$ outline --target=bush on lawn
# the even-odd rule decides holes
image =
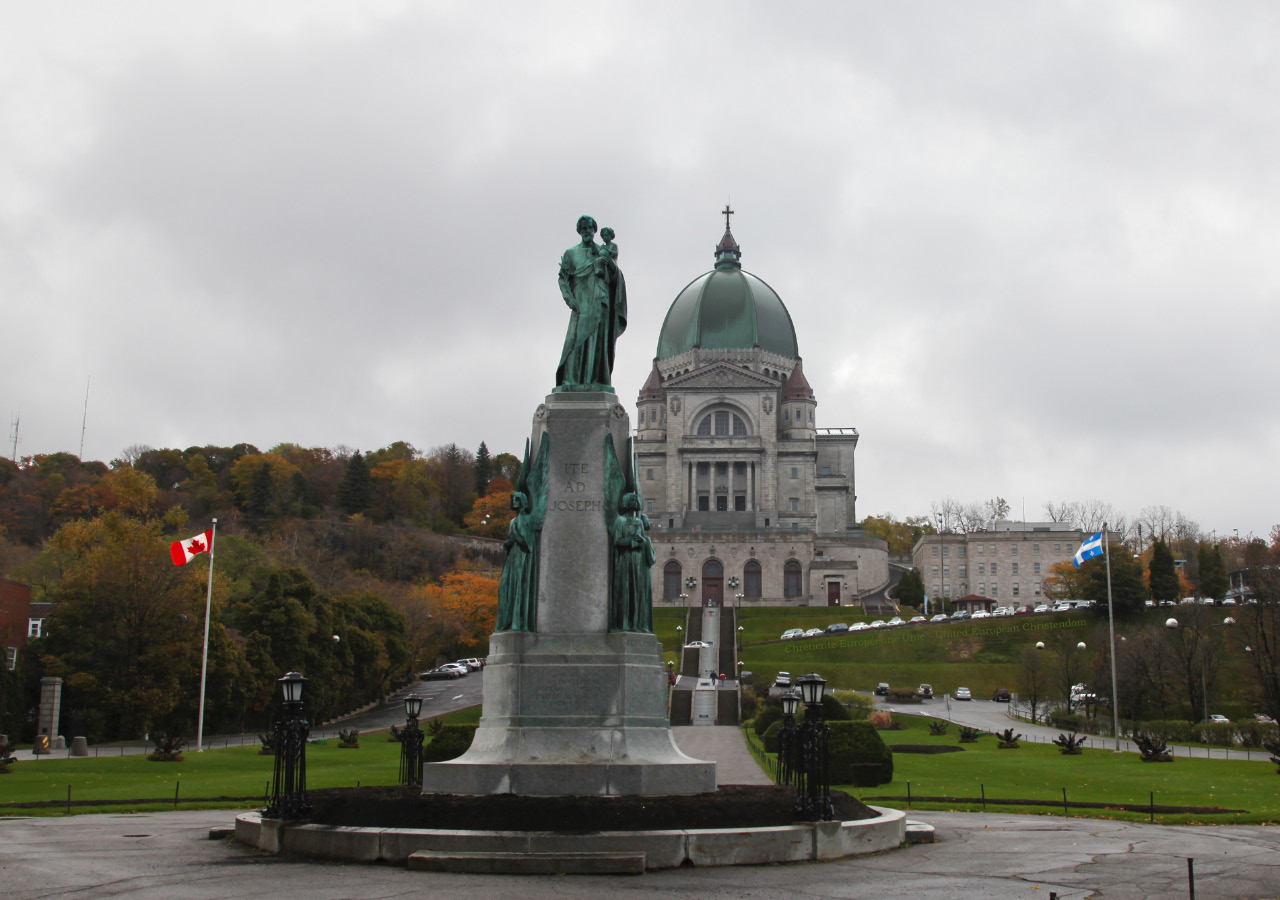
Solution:
[[[855,721],[837,721],[829,724],[830,732],[829,752],[831,783],[836,784],[852,784],[859,787],[872,787],[893,781],[893,755],[876,730],[869,722]]]
[[[1133,734],[1133,740],[1139,751],[1143,762],[1173,762],[1173,757],[1163,736],[1139,731]]]
[[[753,722],[753,729],[758,737],[762,737],[767,729],[775,722],[780,721],[783,716],[782,707],[777,704],[768,704],[759,710]]]
[[[896,730],[902,727],[894,721],[890,713],[886,711],[875,711],[870,715],[869,722],[878,730]]]
[[[763,745],[766,752],[778,754],[780,747],[780,743],[783,724],[781,720],[777,720],[771,724],[762,736]]]
[[[471,745],[477,726],[473,724],[460,725],[444,724],[422,751],[423,762],[436,762],[454,759],[466,752]]]

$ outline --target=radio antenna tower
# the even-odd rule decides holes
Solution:
[[[83,462],[83,452],[85,433],[87,422],[87,409],[91,376],[87,376],[86,385],[86,391],[84,405],[84,411],[82,421],[82,430],[79,457]]]
[[[20,413],[20,408],[18,414],[13,417],[11,431],[12,453],[12,460],[15,464],[18,462],[17,451],[17,447],[20,440],[19,435]]]

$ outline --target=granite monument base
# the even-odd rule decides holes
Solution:
[[[470,750],[455,760],[424,765],[423,792],[483,795],[509,793],[538,796],[612,795],[668,795],[713,792],[716,788],[715,764],[686,757],[673,742],[666,714],[667,676],[660,662],[658,640],[650,633],[534,633],[512,632],[492,635],[484,688],[484,711]]]

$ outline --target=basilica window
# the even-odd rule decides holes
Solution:
[[[744,593],[745,597],[758,598],[762,596],[762,572],[760,562],[752,560],[747,562],[744,568],[743,579]]]
[[[738,415],[727,410],[715,410],[702,418],[698,423],[696,430],[696,436],[745,436],[749,434],[745,421]]]
[[[793,560],[787,562],[784,567],[784,596],[788,598],[799,597],[802,593],[802,569],[800,564]]]
[[[681,592],[682,582],[682,572],[680,564],[675,561],[669,561],[664,568],[664,598],[670,599],[678,597]]]
[[[715,465],[715,472],[717,477],[723,478],[727,476],[728,472],[728,464],[725,462],[717,462]]]
[[[649,467],[646,471],[646,480],[651,481],[653,480],[653,469]]]

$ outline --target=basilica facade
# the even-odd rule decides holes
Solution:
[[[816,395],[805,376],[791,317],[776,290],[741,266],[742,251],[729,228],[726,214],[726,232],[715,250],[715,267],[689,283],[673,300],[661,330],[653,368],[639,395],[636,440],[637,469],[657,558],[652,576],[655,606],[742,604],[845,605],[884,587],[889,580],[886,542],[864,534],[857,526],[855,464],[858,431],[851,427],[818,427]]]

